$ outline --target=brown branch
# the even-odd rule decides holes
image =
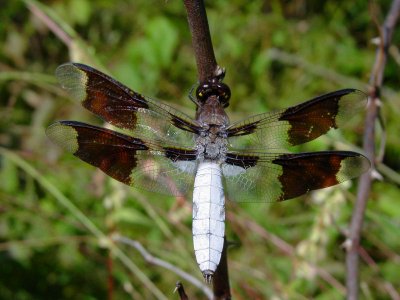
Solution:
[[[204,81],[208,78],[214,77],[218,75],[221,68],[218,67],[214,53],[209,29],[207,17],[203,0],[184,0],[184,4],[187,12],[189,26],[192,37],[192,43],[194,50],[195,57],[197,65],[198,75],[199,81]]]
[[[187,300],[189,299],[185,291],[182,283],[181,282],[177,282],[176,285],[175,293],[177,291],[180,297],[180,300]]]
[[[375,63],[373,67],[370,79],[370,89],[369,94],[370,100],[366,118],[363,142],[365,152],[372,164],[371,171],[363,175],[360,179],[356,204],[353,213],[348,237],[345,244],[347,252],[346,259],[347,277],[346,281],[347,289],[347,300],[358,300],[359,286],[359,252],[360,238],[366,206],[370,191],[372,182],[372,178],[371,174],[375,167],[376,161],[375,144],[375,131],[376,121],[379,120],[380,94],[382,86],[384,71],[386,65],[389,46],[391,42],[392,34],[400,12],[400,0],[393,0],[392,5],[383,25],[380,29],[380,43],[376,53]]]
[[[228,244],[226,238],[227,237],[224,237],[224,241],[223,252],[222,252],[220,264],[218,266],[213,278],[213,287],[214,299],[218,300],[221,299],[228,300],[226,299],[231,299],[229,280],[228,281],[229,275],[228,276],[227,257],[227,250]]]
[[[184,0],[184,4],[187,12],[189,26],[192,36],[192,43],[197,64],[198,76],[200,82],[210,78],[218,76],[224,72],[222,68],[218,66],[216,60],[213,49],[207,17],[203,0]],[[223,254],[219,265],[213,277],[213,288],[215,299],[230,299],[230,293],[227,258],[226,251],[226,242],[224,242]]]

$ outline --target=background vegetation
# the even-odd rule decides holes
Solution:
[[[53,75],[56,67],[62,63],[73,60],[100,67],[135,90],[151,97],[162,99],[193,116],[193,106],[186,96],[196,80],[196,69],[182,1],[153,1],[145,0],[115,1],[64,0],[42,1],[35,11],[52,15],[57,25],[70,34],[71,40],[63,40],[28,10],[28,5],[35,2],[2,1],[0,14],[0,299],[104,299],[111,290],[116,299],[150,299],[155,297],[152,282],[167,299],[179,298],[172,294],[176,280],[182,280],[189,295],[195,298],[204,298],[202,291],[171,271],[147,263],[134,248],[118,244],[127,256],[109,255],[106,236],[116,232],[139,242],[153,255],[201,279],[194,257],[191,233],[191,203],[130,189],[116,182],[50,143],[43,130],[54,120],[67,119],[101,124],[99,120],[65,95],[58,86]],[[207,1],[209,21],[218,63],[227,69],[226,83],[231,86],[233,97],[228,111],[233,120],[278,108],[286,107],[326,92],[347,87],[366,89],[376,47],[372,41],[378,34],[375,22],[381,22],[389,7],[390,1],[375,1],[373,6],[367,1],[260,1]],[[292,201],[276,204],[246,204],[228,203],[227,239],[236,243],[229,249],[229,269],[233,296],[237,299],[342,299],[344,294],[345,254],[341,247],[352,211],[357,184],[356,180],[334,188],[322,190]],[[400,290],[400,194],[399,190],[400,150],[399,52],[400,30],[394,33],[394,41],[384,79],[383,104],[387,141],[385,159],[379,168],[382,178],[374,183],[367,210],[362,242],[361,293],[363,299],[391,299],[390,291]],[[309,151],[335,149],[360,149],[363,124],[361,115],[354,117],[349,127],[294,150]],[[114,284],[111,289],[110,273]]]

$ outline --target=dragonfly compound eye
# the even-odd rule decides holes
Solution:
[[[196,90],[196,96],[200,103],[204,103],[208,98],[212,96],[216,96],[220,102],[223,106],[223,107],[227,107],[229,104],[229,100],[231,96],[231,92],[229,86],[221,82],[219,82],[215,80],[210,80],[204,82],[200,84]]]

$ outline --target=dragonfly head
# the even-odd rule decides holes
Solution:
[[[196,98],[200,104],[204,104],[208,98],[212,96],[216,96],[223,107],[225,108],[229,106],[229,100],[231,96],[231,92],[229,86],[224,83],[220,81],[220,78],[216,77],[211,79],[210,79],[203,82],[197,87],[196,92]]]

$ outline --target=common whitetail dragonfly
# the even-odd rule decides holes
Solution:
[[[231,125],[224,109],[229,105],[230,93],[229,87],[216,78],[200,83],[193,99],[196,104],[196,117],[193,119],[169,106],[136,93],[112,78],[86,65],[75,63],[68,63],[57,67],[56,75],[63,88],[87,109],[109,123],[121,129],[123,133],[75,121],[59,121],[49,126],[46,132],[51,140],[82,160],[100,169],[113,178],[128,185],[170,195],[181,196],[193,190],[193,240],[196,259],[206,281],[210,281],[220,261],[223,246],[225,225],[225,192],[230,200],[242,202],[274,202],[294,198],[314,190],[329,187],[356,177],[370,169],[369,160],[361,154],[348,151],[329,151],[302,153],[282,153],[278,150],[310,141],[340,126],[366,105],[367,98],[365,94],[355,89],[343,89],[320,96],[295,106],[274,112],[259,114]]]

